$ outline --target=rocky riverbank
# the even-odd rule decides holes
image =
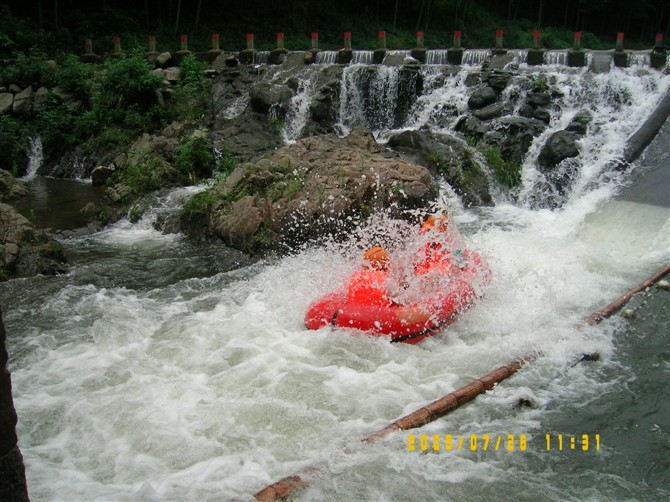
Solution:
[[[38,228],[8,203],[0,202],[0,272],[4,278],[16,276],[28,276],[38,274],[54,274],[64,270],[66,259],[64,255],[62,245],[57,241],[46,231]],[[0,169],[0,200],[11,202],[18,197],[26,196],[28,192],[24,184],[14,179],[12,175]]]

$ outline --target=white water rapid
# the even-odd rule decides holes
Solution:
[[[179,235],[162,235],[144,220],[134,224],[123,222],[99,234],[65,242],[72,270],[67,275],[14,280],[0,286],[8,337],[20,442],[32,501],[248,500],[266,485],[312,464],[323,465],[305,489],[295,493],[295,500],[470,500],[665,500],[668,496],[667,448],[670,426],[661,397],[625,392],[639,378],[667,382],[670,371],[666,360],[649,353],[638,374],[629,361],[655,336],[667,336],[667,326],[629,335],[635,343],[622,346],[629,321],[617,317],[592,328],[582,325],[587,316],[670,261],[670,212],[669,207],[615,198],[635,176],[649,170],[669,168],[668,123],[650,153],[625,172],[613,171],[609,162],[620,157],[627,137],[644,121],[670,86],[670,77],[648,71],[614,69],[608,73],[545,71],[566,98],[545,134],[563,128],[578,109],[585,107],[594,115],[589,134],[583,138],[573,188],[560,210],[532,210],[527,202],[540,174],[533,168],[539,146],[533,144],[524,165],[523,183],[516,205],[502,195],[494,208],[466,209],[446,186],[442,190],[442,205],[450,209],[468,245],[480,252],[491,266],[494,280],[485,297],[448,329],[414,347],[354,333],[305,330],[302,319],[309,302],[340,285],[358,264],[360,249],[355,242],[312,247],[287,257],[254,263],[224,246],[191,243]],[[538,350],[546,354],[470,404],[415,431],[417,450],[408,452],[409,432],[398,432],[371,446],[360,442],[364,436],[516,358]],[[427,68],[424,89],[405,127],[450,127],[467,104],[463,75],[441,80]],[[390,243],[404,238],[395,222],[377,217],[360,235],[383,233]],[[469,448],[470,437],[504,437],[502,448]],[[442,449],[421,451],[420,434],[439,435]],[[461,451],[444,449],[445,434],[467,439]],[[574,364],[583,353],[600,353],[599,361]],[[653,409],[647,414],[636,411],[642,401]],[[589,449],[583,450],[583,434],[589,437]],[[570,448],[570,438],[578,438],[577,448]]]

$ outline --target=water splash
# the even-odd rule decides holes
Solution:
[[[651,60],[651,56],[650,51],[637,51],[633,52],[628,52],[627,57],[628,65],[631,67],[640,67],[649,68]]]

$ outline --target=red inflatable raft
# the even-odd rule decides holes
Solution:
[[[469,265],[465,268],[460,269],[451,276],[447,290],[409,305],[400,305],[392,304],[386,307],[361,303],[350,303],[346,289],[333,292],[319,299],[310,305],[305,316],[305,324],[308,329],[315,330],[330,325],[342,328],[350,328],[363,331],[375,336],[389,337],[391,342],[417,343],[429,336],[438,332],[455,321],[460,313],[472,305],[478,296],[474,286],[474,281],[479,281],[482,286],[490,282],[490,270],[477,253],[470,251],[466,251]]]

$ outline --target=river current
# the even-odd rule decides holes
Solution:
[[[656,288],[636,296],[630,306],[638,315],[630,320],[617,315],[596,326],[586,326],[583,319],[670,262],[670,206],[663,198],[663,185],[646,186],[644,180],[658,172],[662,183],[668,183],[670,127],[667,123],[640,161],[623,173],[604,168],[668,89],[668,78],[615,69],[607,76],[609,89],[625,86],[628,98],[611,106],[592,98],[599,132],[583,139],[580,175],[562,209],[530,209],[524,201],[538,175],[533,166],[538,147],[532,146],[524,168],[524,186],[515,204],[501,196],[494,208],[465,209],[448,187],[443,187],[441,203],[451,211],[468,245],[479,251],[490,264],[494,280],[485,297],[448,329],[415,346],[326,329],[310,333],[301,324],[309,302],[340,285],[357,265],[359,243],[313,245],[286,257],[254,261],[222,245],[193,243],[180,235],[164,235],[152,228],[152,211],[134,225],[125,220],[99,233],[64,241],[70,265],[67,275],[12,280],[0,285],[0,295],[7,332],[20,442],[32,500],[248,500],[266,485],[312,464],[321,466],[295,500],[667,500],[670,495],[670,411],[666,389],[670,374],[670,292]],[[417,430],[395,433],[372,445],[361,443],[362,438],[422,406],[519,357],[538,351],[545,354],[471,403]],[[378,217],[367,234],[385,231],[394,238],[395,222]],[[568,108],[552,127],[563,127],[576,108]],[[658,191],[661,199],[649,201],[635,194]],[[584,354],[598,354],[598,361],[579,361]]]

